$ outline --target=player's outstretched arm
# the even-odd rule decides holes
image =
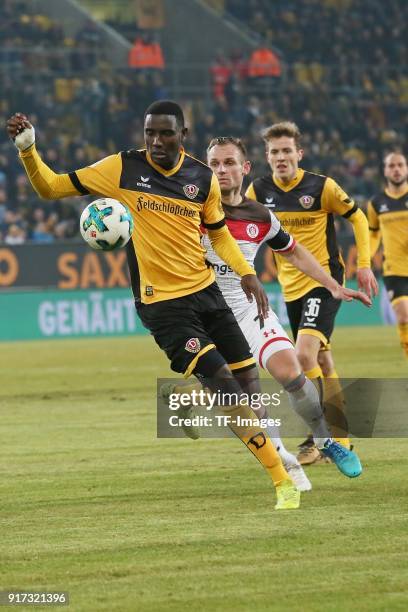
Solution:
[[[34,189],[40,197],[47,199],[59,199],[65,197],[80,194],[74,186],[68,174],[57,174],[50,169],[43,161],[36,150],[35,145],[35,132],[34,128],[25,115],[21,113],[16,113],[8,119],[6,124],[9,137],[12,139],[19,151],[19,155],[23,164],[30,181]]]
[[[369,298],[378,294],[378,285],[374,275],[370,267],[370,249],[369,228],[367,219],[363,212],[332,178],[327,178],[324,187],[321,200],[322,206],[327,212],[339,214],[349,221],[352,225],[357,249],[357,278],[359,289],[363,289]]]
[[[371,299],[372,295],[378,295],[378,283],[370,267],[370,248],[369,227],[367,219],[362,211],[359,209],[347,219],[352,224],[357,248],[357,278],[359,290],[363,290]]]
[[[367,306],[371,306],[371,299],[365,293],[342,287],[334,278],[329,275],[310,252],[300,244],[297,243],[292,251],[285,253],[286,252],[279,253],[283,256],[293,265],[305,274],[309,276],[318,282],[327,289],[328,289],[334,298],[346,301],[350,301],[357,299]]]

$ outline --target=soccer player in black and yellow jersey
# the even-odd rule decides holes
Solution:
[[[263,135],[266,146],[266,154],[272,173],[254,180],[247,190],[246,195],[266,205],[279,219],[283,228],[290,232],[294,238],[309,250],[328,273],[340,283],[344,284],[344,263],[337,246],[334,224],[334,215],[338,214],[352,223],[358,251],[358,267],[357,276],[359,287],[370,297],[378,291],[377,283],[370,267],[369,236],[367,219],[364,214],[332,178],[312,173],[298,167],[303,157],[300,131],[293,122],[282,122],[265,129]],[[328,420],[340,426],[332,428],[335,439],[349,448],[346,425],[342,425],[341,412],[343,399],[331,352],[330,339],[334,327],[335,317],[341,302],[333,298],[329,291],[314,280],[304,274],[278,253],[274,254],[278,272],[278,279],[282,287],[291,328],[295,339],[298,358],[306,375],[324,386],[325,407]],[[301,463],[310,464],[320,460],[319,452],[309,438],[303,446],[298,457]]]
[[[34,129],[24,114],[16,113],[7,122],[7,130],[20,152],[20,158],[35,190],[42,198],[55,199],[76,195],[95,194],[117,199],[128,206],[134,219],[135,230],[127,252],[133,291],[139,316],[170,360],[172,369],[187,376],[193,373],[220,397],[227,398],[222,408],[229,416],[232,429],[265,468],[275,484],[278,498],[277,509],[290,509],[299,507],[299,493],[287,473],[270,439],[254,421],[255,415],[249,407],[236,402],[233,406],[230,398],[239,397],[243,389],[248,393],[260,391],[257,369],[247,342],[216,284],[214,270],[205,262],[205,251],[200,242],[200,224],[205,226],[215,251],[242,279],[242,288],[251,302],[255,296],[260,316],[267,316],[268,307],[266,295],[253,269],[246,261],[225,224],[218,182],[209,167],[187,154],[183,146],[187,131],[182,110],[175,102],[164,100],[153,103],[146,111],[144,119],[145,149],[125,151],[105,158],[90,166],[65,174],[56,174],[45,164],[36,150]],[[239,417],[249,423],[242,427]]]
[[[384,176],[386,180],[386,187],[382,192],[374,196],[368,204],[367,212],[370,231],[370,243],[371,257],[375,254],[382,240],[384,253],[383,270],[384,283],[396,316],[401,345],[408,358],[408,169],[407,158],[401,153],[393,152],[386,155],[384,162]]]

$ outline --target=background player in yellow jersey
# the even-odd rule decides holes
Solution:
[[[298,166],[303,156],[300,130],[293,122],[282,122],[273,125],[263,131],[267,158],[272,173],[254,180],[247,190],[246,195],[266,205],[279,219],[283,228],[310,251],[327,272],[340,283],[344,283],[344,265],[336,240],[333,215],[338,214],[352,222],[358,253],[358,267],[357,276],[359,287],[370,297],[378,292],[378,286],[370,267],[369,236],[367,219],[364,214],[333,179],[305,171]],[[333,298],[328,290],[293,266],[287,259],[275,254],[279,281],[282,288],[291,327],[296,343],[297,356],[306,375],[321,384],[324,379],[326,411],[333,407],[333,415],[328,414],[329,421],[338,423],[343,400],[331,351],[330,340],[340,301]],[[303,445],[298,457],[301,463],[308,464],[319,460],[320,453],[309,438]],[[349,448],[349,442],[345,428],[333,428],[334,438]]]
[[[368,205],[367,212],[370,231],[370,243],[371,257],[376,253],[382,239],[384,252],[383,271],[384,283],[396,316],[401,345],[408,358],[408,167],[406,155],[396,152],[387,154],[384,160],[384,176],[386,180],[386,187],[381,193],[374,195]]]
[[[35,190],[43,198],[56,199],[74,195],[96,194],[117,199],[128,205],[135,222],[135,230],[127,250],[132,287],[139,316],[171,361],[172,369],[187,376],[194,373],[213,391],[225,398],[239,397],[243,389],[248,393],[260,390],[257,370],[246,339],[216,284],[214,271],[205,262],[205,251],[200,242],[200,224],[205,226],[214,249],[242,279],[242,286],[247,296],[256,298],[260,316],[267,316],[268,307],[266,295],[253,269],[246,261],[225,224],[218,181],[208,166],[188,155],[183,146],[187,131],[182,110],[175,102],[164,100],[149,105],[144,118],[144,132],[146,149],[125,151],[109,156],[90,166],[65,174],[56,174],[42,160],[35,147],[35,131],[25,115],[15,114],[7,122],[8,133],[20,151],[20,158]],[[299,495],[269,438],[258,425],[236,426],[237,416],[252,421],[255,416],[250,407],[225,401],[223,408],[231,420],[231,428],[264,467],[275,485],[278,498],[276,509],[290,509],[299,507]]]

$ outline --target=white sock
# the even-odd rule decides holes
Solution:
[[[286,388],[291,406],[312,431],[315,443],[318,448],[322,448],[327,441],[331,439],[331,435],[322,411],[318,392],[312,381],[301,375],[296,380],[289,384]]]
[[[280,437],[280,427],[275,425],[271,426],[267,426],[266,431],[279,455],[285,467],[291,465],[298,464],[296,457],[286,449],[283,442]],[[267,419],[269,416],[266,407],[261,417],[258,410],[257,413],[258,418],[262,418]]]
[[[266,429],[272,442],[280,457],[285,467],[291,465],[297,465],[298,462],[295,456],[286,449],[280,437],[276,435],[276,429],[280,429],[275,427],[269,427]]]
[[[320,450],[324,447],[327,442],[331,442],[333,441],[332,438],[318,438],[314,437],[315,444],[318,449]]]

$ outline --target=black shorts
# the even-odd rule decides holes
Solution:
[[[402,276],[390,275],[392,276],[384,276],[383,278],[384,284],[386,288],[390,302],[393,303],[402,298],[408,298],[408,277]]]
[[[159,347],[164,351],[171,362],[172,370],[188,376],[195,370],[198,360],[212,349],[217,349],[218,357],[213,354],[212,358],[218,360],[218,368],[227,363],[234,372],[243,370],[249,367],[253,367],[255,363],[248,344],[231,310],[228,306],[216,282],[197,292],[178,298],[158,302],[151,304],[139,304],[137,308],[138,314],[144,326],[150,331]]]
[[[319,337],[323,346],[328,346],[334,328],[335,318],[341,304],[341,300],[334,299],[329,291],[321,286],[313,289],[300,298],[290,302],[286,302],[287,311],[290,324],[295,341],[298,334],[305,333]]]

